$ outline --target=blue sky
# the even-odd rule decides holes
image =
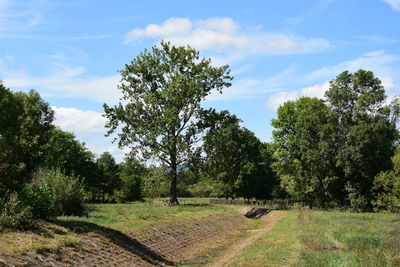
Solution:
[[[56,112],[56,124],[65,130],[74,132],[80,141],[84,141],[90,150],[98,155],[104,151],[109,151],[120,161],[123,157],[123,152],[105,136],[104,119],[101,115],[103,102],[111,104],[118,102],[119,92],[117,88],[120,70],[145,48],[155,45],[162,39],[168,40],[177,45],[190,45],[198,49],[203,57],[211,57],[215,65],[229,64],[235,77],[232,87],[226,89],[222,95],[214,94],[209,96],[203,106],[229,110],[243,120],[243,125],[253,131],[263,141],[270,141],[272,129],[270,122],[276,115],[276,108],[285,101],[295,99],[302,95],[323,97],[329,81],[344,70],[356,71],[361,68],[372,70],[382,81],[390,97],[400,94],[400,0],[335,0],[305,1],[286,0],[274,1],[160,1],[147,1],[53,0],[0,0],[0,77],[6,86],[14,90],[26,91],[33,88],[40,92],[43,98],[51,104]]]

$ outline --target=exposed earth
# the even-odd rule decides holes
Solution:
[[[225,246],[223,254],[212,261],[209,266],[223,266],[239,255],[241,251],[271,229],[278,220],[283,216],[284,212],[252,208],[242,208],[230,212],[182,222],[175,222],[159,225],[133,232],[125,233],[89,223],[84,226],[75,227],[71,225],[69,230],[80,233],[83,237],[80,243],[62,247],[56,250],[48,250],[12,255],[3,255],[0,251],[0,266],[164,266],[202,264],[206,255],[212,255],[212,251]],[[245,237],[237,241],[232,245],[227,245],[226,241],[236,234]],[[258,229],[251,229],[254,219],[259,219]]]

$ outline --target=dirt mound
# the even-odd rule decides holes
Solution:
[[[55,251],[41,251],[10,256],[0,254],[0,266],[124,266],[159,266],[172,265],[193,258],[197,253],[208,250],[214,243],[225,239],[228,235],[244,229],[245,225],[245,218],[233,212],[182,222],[176,222],[156,226],[132,233],[124,233],[92,224],[80,229],[73,229],[82,232],[83,240],[80,244],[63,247]]]

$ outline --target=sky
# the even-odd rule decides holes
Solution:
[[[212,107],[218,110],[228,110],[243,120],[242,125],[252,131],[263,141],[271,141],[273,128],[270,124],[279,105],[302,96],[322,97],[329,86],[329,81],[345,70],[354,72],[361,68],[373,71],[381,80],[390,98],[400,94],[400,0],[290,0],[210,1],[156,0],[150,1],[62,0],[0,0],[0,78],[7,87],[14,91],[37,90],[56,112],[55,124],[64,130],[72,132],[93,152],[98,156],[105,151],[112,153],[117,161],[121,161],[127,149],[119,149],[105,133],[103,111],[103,102],[112,105],[118,103],[120,95],[118,86],[120,79],[119,71],[142,51],[157,44],[163,39],[175,45],[189,45],[199,50],[202,57],[211,58],[215,66],[230,65],[234,78],[231,87],[223,89],[223,94],[212,93],[203,104],[204,108]]]

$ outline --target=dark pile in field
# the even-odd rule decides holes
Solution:
[[[160,225],[130,233],[124,233],[89,223],[86,227],[73,228],[74,232],[79,230],[84,237],[82,243],[60,248],[56,251],[41,251],[10,256],[0,254],[0,266],[106,266],[157,266],[172,265],[178,262],[186,261],[194,257],[200,252],[211,248],[216,242],[224,240],[228,235],[242,230],[245,226],[245,218],[236,213],[232,212],[183,222],[176,222]]]

